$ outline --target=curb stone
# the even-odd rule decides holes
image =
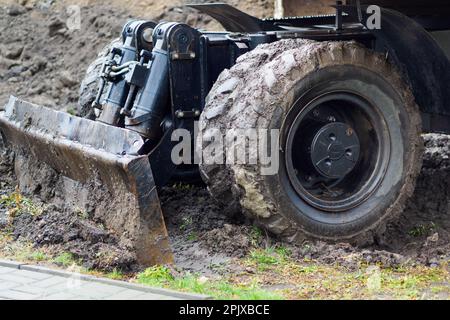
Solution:
[[[25,264],[21,263],[20,263],[12,261],[0,259],[0,267],[6,267],[8,268],[21,269],[19,268]]]
[[[16,262],[15,261],[3,260],[0,259],[0,267],[4,267],[21,270],[42,273],[55,276],[70,278],[75,276],[80,280],[94,283],[98,283],[140,291],[146,293],[158,294],[172,297],[184,300],[211,300],[212,298],[206,295],[194,294],[179,292],[167,289],[157,288],[145,286],[144,285],[109,279],[88,275],[53,269],[45,267]]]

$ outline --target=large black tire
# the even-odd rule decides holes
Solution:
[[[89,66],[86,72],[86,74],[81,83],[79,92],[78,111],[78,116],[94,119],[95,117],[94,111],[92,107],[92,104],[97,94],[99,87],[99,83],[100,79],[99,75],[102,66],[105,60],[113,47],[121,44],[123,42],[119,38],[112,41],[101,50],[96,59]],[[104,89],[104,93],[108,92]]]
[[[360,245],[372,243],[378,234],[384,231],[386,224],[401,213],[407,200],[413,193],[417,176],[420,171],[423,147],[420,114],[411,91],[395,68],[381,55],[371,51],[356,42],[317,42],[306,40],[284,40],[275,43],[262,45],[249,53],[239,58],[236,65],[222,73],[209,94],[206,107],[200,119],[200,135],[197,142],[204,147],[211,142],[204,137],[207,130],[218,127],[224,135],[226,129],[241,128],[280,129],[280,168],[275,175],[260,175],[260,162],[256,165],[200,165],[201,174],[211,194],[225,206],[225,211],[231,212],[240,209],[258,224],[287,241],[299,243],[307,237],[330,241],[345,241]],[[373,117],[375,125],[384,125],[377,149],[381,155],[376,162],[380,169],[378,185],[374,183],[370,193],[355,206],[331,212],[312,204],[304,197],[299,195],[289,174],[288,133],[299,114],[307,108],[309,103],[326,92],[350,92],[370,102],[374,109]],[[370,160],[373,156],[369,149],[361,158]],[[362,135],[373,137],[372,133],[358,132]],[[368,168],[361,167],[361,172],[370,172]]]

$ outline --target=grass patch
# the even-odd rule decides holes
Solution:
[[[79,263],[78,262],[73,255],[73,254],[66,252],[54,257],[51,262],[66,268],[73,265],[77,265]]]
[[[242,283],[236,283],[229,279],[210,279],[189,273],[179,277],[173,276],[169,268],[162,266],[149,268],[137,275],[137,282],[145,285],[168,288],[170,289],[207,295],[211,296],[217,299],[226,299],[265,300],[269,300],[284,299],[281,294],[262,289],[257,283],[246,284]]]
[[[76,207],[74,212],[78,217],[84,220],[88,219],[89,217],[89,215],[86,210]]]
[[[197,233],[196,233],[193,231],[189,234],[188,239],[190,241],[196,241],[198,240],[198,236]]]
[[[432,223],[429,225],[418,225],[411,229],[408,233],[410,236],[415,237],[420,237],[428,235],[436,229],[436,226]]]
[[[361,263],[355,271],[339,266],[324,265],[311,261],[306,262],[293,259],[289,250],[285,246],[265,249],[255,249],[244,259],[239,262],[246,270],[246,275],[240,275],[240,279],[245,279],[265,284],[265,288],[276,289],[278,294],[282,294],[286,299],[331,299],[336,300],[351,299],[435,299],[450,298],[450,280],[448,266],[444,265],[439,268],[431,268],[423,266],[402,266],[394,269],[384,268],[378,265],[368,265]]]
[[[142,273],[138,274],[137,279],[139,283],[145,284],[151,286],[161,286],[167,283],[171,282],[175,280],[170,271],[167,267],[163,266],[154,266],[149,268],[148,268]]]
[[[187,229],[193,225],[193,221],[192,217],[183,217],[182,219],[182,223],[179,228],[182,232],[183,231]]]
[[[39,204],[35,204],[34,202],[29,199],[22,196],[18,190],[8,195],[3,195],[0,199],[0,204],[5,206],[8,210],[8,212],[10,219],[14,219],[14,217],[18,216],[25,213],[29,214],[33,216],[38,216],[42,214],[45,208],[44,206]]]
[[[123,272],[115,268],[112,272],[106,274],[105,276],[110,279],[115,280],[122,280],[124,279],[124,275]]]
[[[26,259],[31,261],[40,262],[48,261],[49,259],[49,257],[44,252],[38,251],[32,251],[28,256],[27,254]]]
[[[66,112],[71,115],[73,116],[77,116],[78,114],[77,110],[71,107],[69,108],[68,108]]]
[[[392,269],[383,270],[381,274],[381,286],[385,291],[389,292],[397,298],[402,299],[418,299],[427,298],[427,295],[445,292],[450,293],[450,279],[447,266],[443,266],[440,268],[431,268],[421,266],[413,268],[407,268],[406,271],[390,270]]]
[[[51,256],[43,249],[34,248],[31,243],[21,242],[11,242],[5,238],[3,241],[0,241],[1,245],[1,252],[0,256],[3,258],[23,262],[38,263],[42,262],[46,262],[51,260]]]
[[[173,184],[172,187],[173,188],[176,190],[183,191],[188,191],[193,189],[193,185],[188,184],[180,182]]]
[[[256,226],[252,226],[251,230],[250,231],[250,241],[252,245],[252,246],[256,247],[257,246],[262,242],[263,238],[263,233],[261,229]]]
[[[289,258],[291,254],[290,250],[283,246],[276,247],[271,247],[264,249],[255,249],[251,250],[249,255],[245,261],[246,264],[251,267],[256,267],[260,271],[264,271],[270,269],[272,266],[272,269],[276,268],[281,267],[289,263]]]

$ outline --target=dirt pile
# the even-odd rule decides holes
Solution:
[[[90,269],[97,269],[111,272],[115,269],[127,271],[131,271],[136,265],[136,256],[127,248],[120,244],[118,237],[114,234],[106,229],[101,223],[97,223],[80,213],[62,209],[56,205],[45,206],[45,210],[42,214],[35,216],[25,212],[14,219],[13,226],[13,235],[14,239],[31,241],[35,246],[47,248],[56,255],[62,252],[70,253],[76,259],[82,261],[83,267]]]
[[[206,189],[201,186],[176,185],[161,190],[160,197],[165,218],[174,254],[176,264],[180,267],[191,271],[209,274],[213,272],[215,268],[235,257],[244,255],[251,249],[246,239],[247,232],[244,232],[248,227],[242,217],[230,217],[223,215],[222,208],[212,200]],[[228,237],[223,241],[226,228],[233,230],[235,237]],[[215,233],[215,236],[210,233]]]
[[[0,29],[7,31],[0,34],[0,75],[2,83],[0,90],[0,104],[3,105],[11,94],[25,98],[29,101],[64,110],[73,110],[78,100],[78,85],[85,72],[85,67],[95,56],[97,52],[106,42],[120,34],[121,24],[127,20],[127,14],[122,10],[113,10],[109,8],[83,7],[81,13],[83,18],[81,30],[69,30],[65,22],[68,18],[65,10],[54,8],[43,1],[38,3],[31,9],[20,10],[11,15],[11,6],[0,7]]]
[[[5,147],[2,139],[0,134],[0,198],[6,197],[14,191],[14,178],[13,168],[12,164],[14,155]],[[0,201],[0,230],[6,228],[8,224],[8,217],[6,214],[6,206]]]
[[[4,1],[0,2],[0,29],[5,31],[0,33],[0,105],[4,105],[10,95],[15,95],[35,103],[72,112],[76,110],[79,85],[90,62],[94,60],[98,52],[113,39],[118,37],[125,22],[132,18],[183,22],[195,27],[212,29],[220,27],[213,19],[183,5],[192,1],[136,1],[130,6],[124,6],[121,1],[99,1],[67,0],[59,2],[41,0],[29,1]],[[273,10],[272,1],[262,0],[243,1],[231,0],[227,1],[259,16],[269,16]],[[68,25],[72,13],[66,9],[73,4],[80,4],[80,28],[71,29]],[[202,3],[207,1],[193,1]]]
[[[426,146],[422,170],[418,179],[415,192],[399,220],[388,228],[384,237],[380,241],[380,246],[414,258],[422,263],[433,264],[440,260],[450,260],[450,136],[434,134],[424,135],[425,146]]]
[[[69,253],[76,259],[82,262],[83,266],[89,269],[98,269],[108,271],[116,269],[131,271],[137,267],[137,258],[134,252],[121,237],[110,230],[102,223],[102,219],[96,217],[94,207],[90,210],[75,209],[71,207],[58,197],[63,182],[53,170],[43,164],[25,180],[40,181],[36,184],[26,185],[23,177],[17,177],[14,173],[14,167],[24,165],[27,161],[17,160],[20,156],[12,152],[3,145],[3,141],[0,136],[0,234],[10,234],[14,240],[25,243],[31,243],[37,247],[43,247],[56,256],[62,253]],[[16,191],[17,180],[21,180],[21,194]]]

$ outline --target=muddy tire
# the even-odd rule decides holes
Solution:
[[[99,75],[101,68],[111,49],[116,45],[122,44],[119,38],[112,41],[106,46],[101,50],[97,57],[97,59],[92,62],[87,69],[86,74],[81,83],[79,93],[78,110],[78,116],[85,117],[90,119],[94,119],[95,117],[94,111],[92,107],[92,104],[97,94],[99,87]],[[107,93],[107,90],[103,91]]]
[[[198,144],[204,147],[211,143],[210,129],[219,129],[224,138],[227,129],[279,129],[279,167],[275,174],[263,175],[261,161],[256,165],[229,164],[225,165],[203,164],[199,168],[211,194],[230,211],[239,208],[259,225],[289,242],[300,242],[307,238],[335,241],[347,241],[359,245],[371,243],[384,230],[387,223],[398,216],[414,190],[416,178],[420,170],[423,146],[419,111],[411,91],[395,68],[382,56],[354,42],[317,42],[306,40],[285,40],[264,45],[239,58],[235,67],[223,72],[209,94],[206,107],[201,117]]]

